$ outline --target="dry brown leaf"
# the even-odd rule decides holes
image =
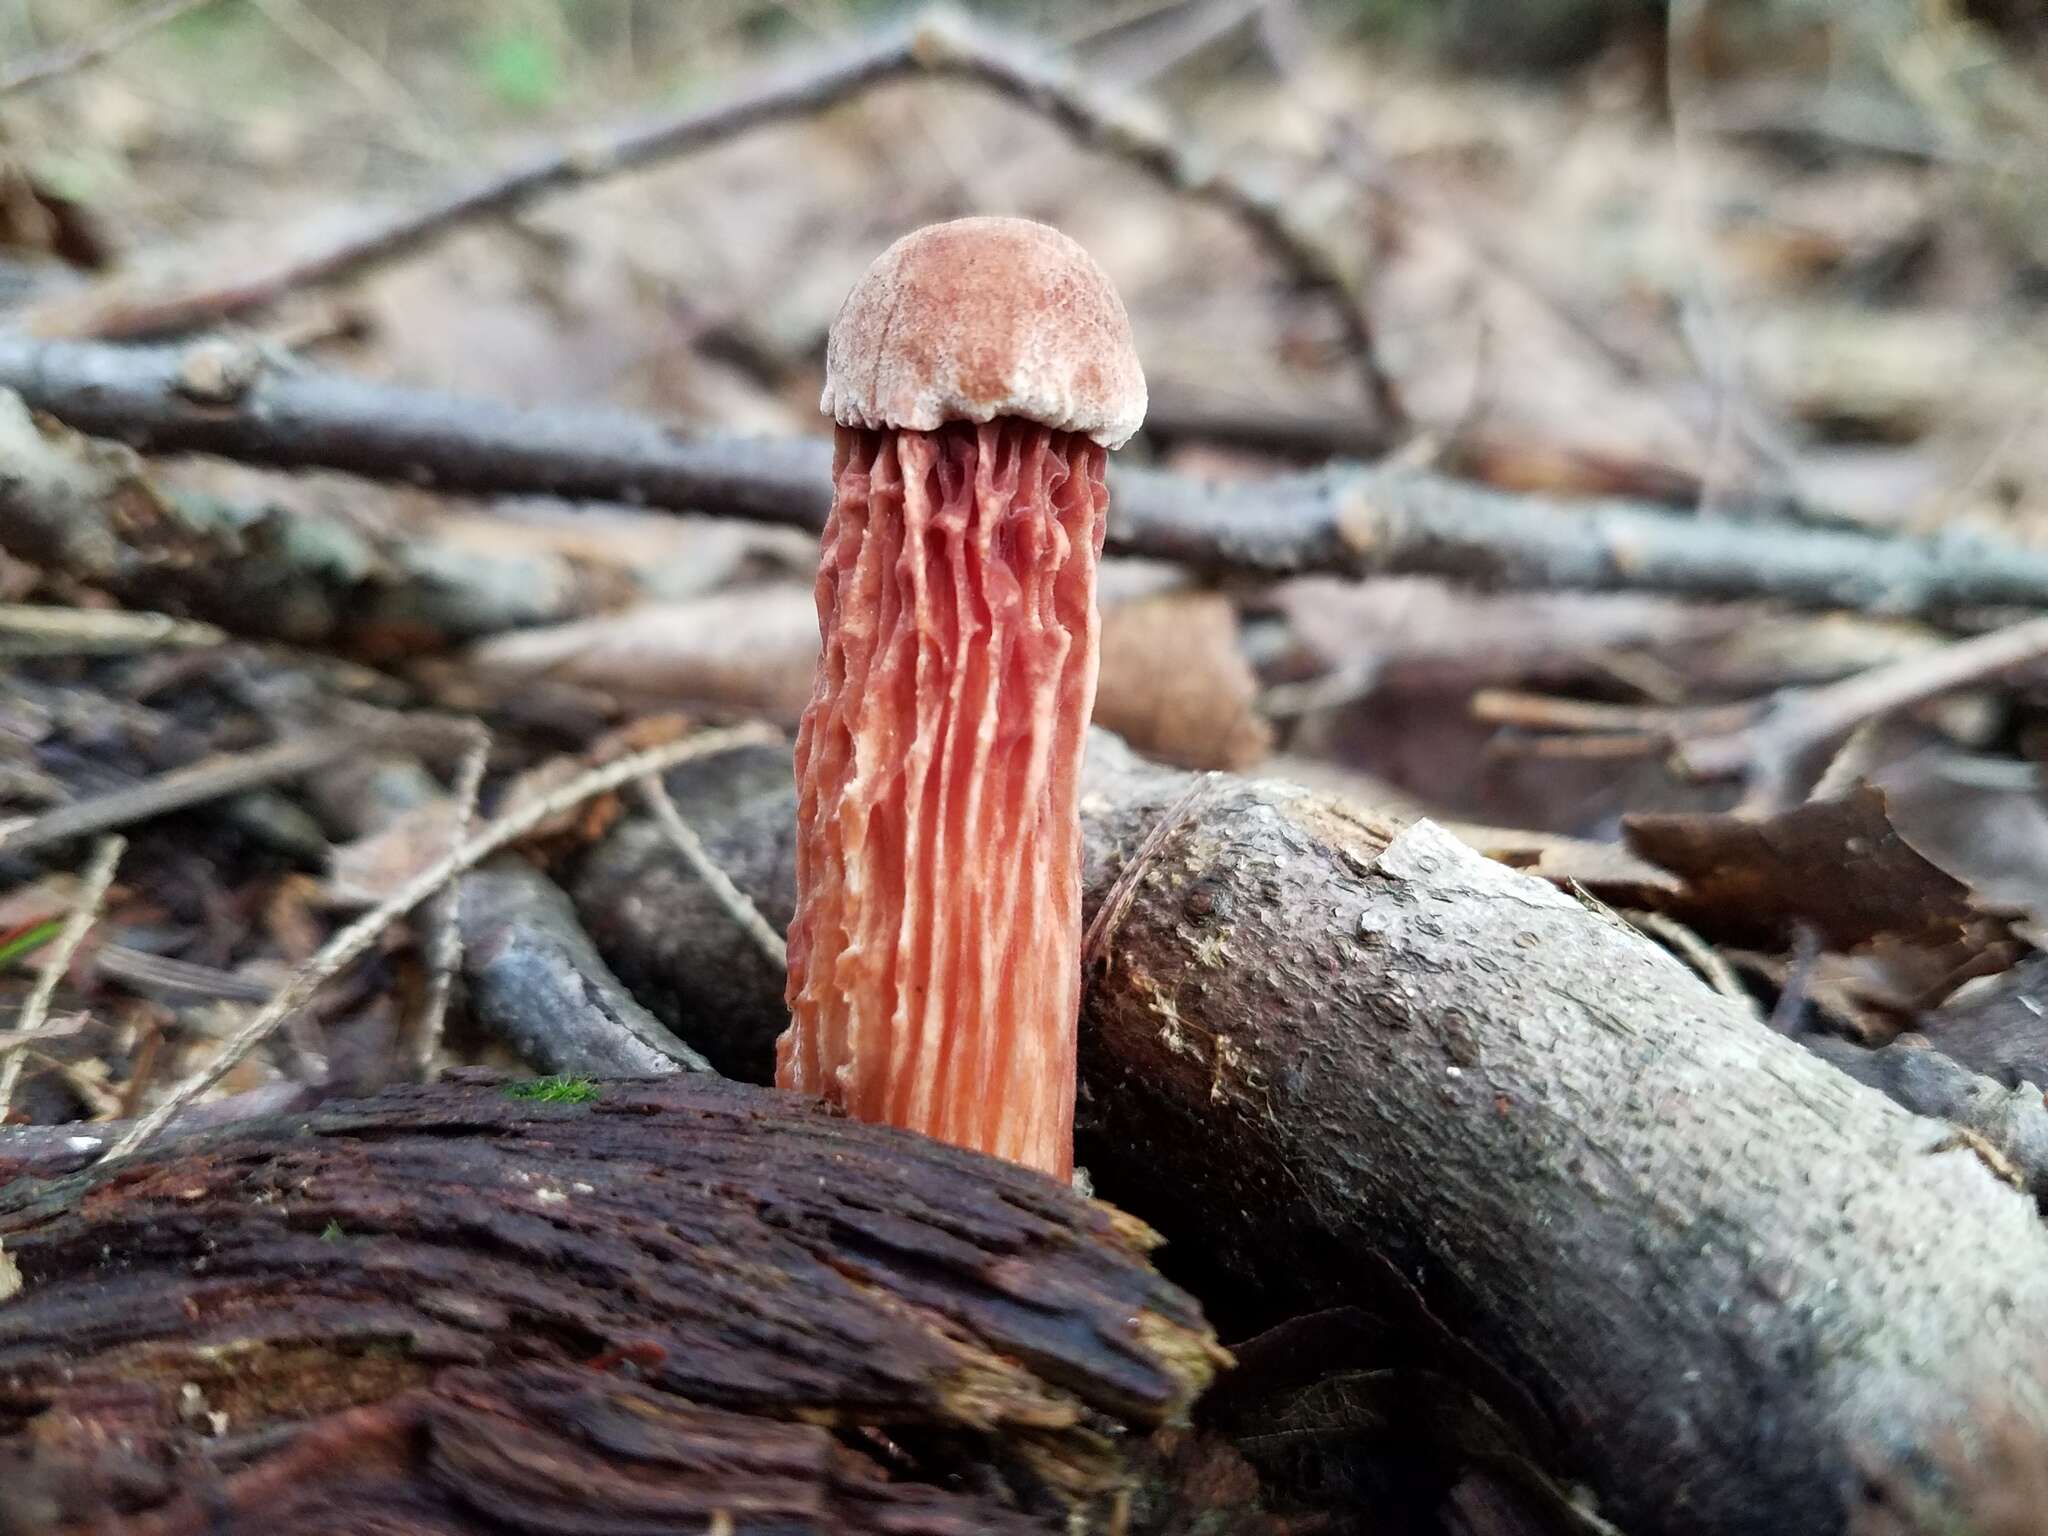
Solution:
[[[1156,595],[1109,607],[1102,617],[1101,668],[1094,718],[1149,756],[1197,769],[1245,769],[1264,759],[1272,744],[1271,726],[1255,712],[1257,682],[1239,646],[1234,605],[1216,593],[1187,592]]]
[[[386,826],[366,836],[336,847],[331,853],[326,895],[341,906],[375,906],[448,854],[460,817],[455,801],[446,797],[422,803],[395,816]]]
[[[1840,799],[1813,801],[1769,818],[1756,819],[1730,814],[1631,815],[1623,819],[1628,844],[1635,852],[1684,878],[1687,890],[1671,909],[1693,926],[1723,937],[1747,936],[1775,943],[1803,924],[1815,931],[1830,949],[1847,950],[1880,937],[1939,944],[1955,940],[1987,916],[1968,886],[1928,861],[1893,826],[1883,791],[1863,785]]]

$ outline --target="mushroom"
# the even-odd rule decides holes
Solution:
[[[827,1096],[858,1118],[901,1126],[1067,1178],[1071,1175],[1081,934],[1079,773],[1098,672],[1096,575],[1107,515],[1106,456],[1141,425],[1147,395],[1123,303],[1082,248],[1052,227],[1016,218],[976,217],[925,227],[891,245],[855,286],[831,328],[822,408],[837,421],[833,497],[815,590],[824,652],[798,736],[797,906],[788,944],[790,1025],[777,1044],[777,1084]]]

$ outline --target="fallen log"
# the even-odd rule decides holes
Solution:
[[[2004,1415],[2039,1439],[2048,1409],[2039,1334],[2048,1321],[2048,1240],[2031,1205],[1941,1124],[1910,1114],[1769,1029],[1601,908],[1471,853],[1425,822],[1402,830],[1289,786],[1226,777],[1177,813],[1189,776],[1147,765],[1098,732],[1083,783],[1089,909],[1127,876],[1084,1006],[1081,1157],[1102,1190],[1166,1232],[1182,1274],[1202,1273],[1207,1305],[1250,1322],[1343,1303],[1409,1307],[1492,1367],[1500,1398],[1552,1465],[1598,1492],[1602,1513],[1636,1536],[1843,1531],[1874,1469],[1905,1469],[1937,1502],[1961,1498],[1929,1470],[1980,1415]],[[588,858],[571,891],[609,963],[656,1009],[701,1010],[700,979],[721,974],[731,941],[650,832],[628,822]],[[788,911],[790,797],[767,747],[692,765],[675,789],[741,885],[769,911]],[[783,1004],[766,980],[746,997],[723,975],[717,993],[728,1035],[746,1032],[748,1069],[762,1072]],[[1169,824],[1135,871],[1127,866],[1164,816]],[[751,794],[707,794],[720,771]]]
[[[908,1532],[1043,1531],[1117,1493],[1125,1473],[1120,1433],[1179,1419],[1221,1358],[1193,1303],[1145,1266],[1143,1226],[1029,1172],[909,1135],[856,1124],[798,1098],[691,1075],[540,1088],[467,1073],[457,1082],[210,1132],[114,1170],[0,1189],[0,1244],[15,1294],[0,1303],[0,1528],[143,1533],[722,1529]]]

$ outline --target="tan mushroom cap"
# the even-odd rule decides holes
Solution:
[[[855,285],[830,330],[822,409],[842,425],[933,430],[947,422],[1020,417],[1119,448],[1140,428],[1148,397],[1125,308],[1105,274],[1076,242],[1051,226],[1013,217],[971,217],[917,229],[888,248]]]

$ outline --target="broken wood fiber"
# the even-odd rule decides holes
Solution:
[[[1169,1235],[1168,1259],[1203,1274],[1207,1304],[1256,1320],[1343,1303],[1404,1308],[1445,1334],[1446,1359],[1476,1354],[1496,1376],[1497,1406],[1525,1427],[1538,1454],[1597,1493],[1602,1514],[1638,1536],[1844,1531],[1871,1465],[1917,1469],[1981,1414],[2008,1414],[2039,1440],[2048,1411],[2039,1336],[2048,1319],[2048,1241],[2031,1204],[1939,1123],[1910,1114],[1779,1036],[1607,912],[1470,852],[1425,823],[1402,831],[1290,786],[1224,776],[1156,847],[1090,981],[1083,1013],[1079,1158],[1106,1193]],[[679,1005],[722,938],[662,903],[689,890],[663,873],[653,838],[627,823],[590,857],[573,891],[600,946],[628,984],[659,970]],[[1188,782],[1095,733],[1082,798],[1091,912]],[[786,908],[790,877],[759,840],[788,813],[789,791],[764,788],[698,820],[769,909]],[[780,1019],[780,995],[765,986],[751,1003],[757,1072]],[[719,771],[752,779],[759,751],[693,765],[695,794]]]
[[[1143,1226],[1025,1170],[887,1129],[856,1124],[799,1097],[696,1077],[591,1083],[552,1102],[508,1082],[467,1073],[460,1081],[207,1134],[112,1174],[17,1182],[0,1194],[0,1237],[22,1286],[0,1312],[0,1486],[54,1490],[65,1519],[116,1531],[256,1530],[282,1508],[334,1507],[322,1529],[363,1531],[404,1515],[443,1531],[625,1530],[726,1511],[733,1531],[1035,1530],[1119,1486],[1118,1428],[1147,1429],[1181,1417],[1221,1358],[1193,1302],[1145,1265]]]

